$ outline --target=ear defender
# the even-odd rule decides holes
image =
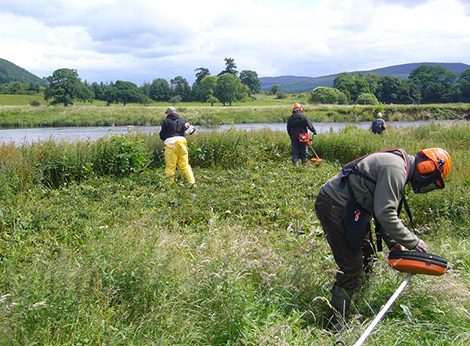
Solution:
[[[294,108],[293,106],[293,110],[299,109],[298,110],[301,112],[303,112],[303,108],[302,104],[298,103],[295,103]]]
[[[429,159],[423,161],[418,164],[418,169],[419,173],[424,175],[429,174],[434,172],[438,169],[436,166],[435,162]]]
[[[417,163],[417,168],[420,176],[416,181],[412,182],[412,188],[415,193],[425,193],[437,189],[443,189],[445,185],[443,180],[451,168],[451,160],[449,155],[445,150],[438,148],[433,148],[429,149],[425,149],[417,153],[417,156],[421,162]]]

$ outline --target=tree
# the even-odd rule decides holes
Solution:
[[[376,92],[381,78],[379,74],[377,73],[368,73],[365,77],[365,78],[369,85],[369,91],[373,94],[377,96]]]
[[[215,95],[219,101],[223,103],[224,107],[227,103],[231,106],[232,102],[243,99],[244,97],[248,96],[249,88],[245,85],[242,84],[240,78],[233,74],[225,74],[218,78],[217,87]]]
[[[174,95],[176,96],[172,96],[170,99],[170,101],[173,105],[173,106],[177,105],[175,104],[178,103],[182,101],[182,97],[179,95]]]
[[[148,102],[147,98],[137,86],[137,85],[131,82],[118,80],[115,84],[111,85],[106,91],[104,97],[105,101],[109,104],[116,103],[122,103],[124,107],[128,103],[146,103]]]
[[[356,102],[357,104],[366,105],[378,105],[379,103],[377,99],[374,94],[370,93],[363,93],[357,97]]]
[[[102,81],[99,85],[97,82],[93,82],[89,87],[92,92],[94,95],[94,99],[99,100],[104,100],[105,87],[103,82]]]
[[[25,89],[25,85],[22,83],[18,81],[13,81],[15,82],[11,82],[8,86],[9,89],[12,94],[22,94],[23,90]]]
[[[150,92],[150,83],[146,81],[144,81],[142,85],[139,88],[144,95],[148,98],[149,98]]]
[[[342,92],[347,96],[348,100],[348,101],[352,99],[351,98],[350,90],[353,89],[353,83],[351,75],[347,72],[343,72],[338,74],[334,80],[334,88],[335,88]]]
[[[419,91],[417,87],[411,80],[407,79],[402,79],[404,80],[400,80],[400,90],[401,100],[405,103],[411,101],[412,104],[416,104],[418,103],[419,95]]]
[[[201,81],[206,77],[210,75],[209,69],[201,67],[194,70],[196,73],[196,78],[195,83],[196,85],[200,85]]]
[[[377,88],[377,92],[375,94],[380,102],[387,103],[398,103],[401,98],[401,84],[400,79],[394,76],[385,76],[381,78]]]
[[[214,104],[215,103],[220,101],[214,96],[211,96],[206,100],[209,104],[210,102],[212,107]]]
[[[316,87],[311,93],[311,97],[310,102],[314,103],[329,104],[347,104],[347,96],[342,92],[337,89],[330,87]]]
[[[207,76],[201,80],[201,86],[200,84],[201,92],[201,101],[206,102],[211,102],[212,106],[214,102],[218,102],[213,100],[217,98],[215,98],[215,93],[217,89],[218,76]]]
[[[457,82],[457,84],[459,91],[459,101],[464,102],[470,102],[470,69],[466,69],[468,70],[465,70],[461,73]]]
[[[52,75],[46,78],[49,84],[44,93],[46,101],[53,99],[51,104],[64,104],[65,107],[73,103],[77,100],[93,102],[93,97],[92,93],[81,81],[76,70],[72,69],[63,68],[54,71]]]
[[[269,92],[273,95],[276,95],[279,91],[280,93],[280,89],[279,85],[273,85],[270,90]]]
[[[454,86],[457,79],[457,75],[454,72],[446,70],[443,66],[439,66],[421,65],[410,73],[409,78],[416,86],[419,91],[419,97],[418,102],[429,103],[436,103],[451,102],[455,97],[455,90]]]
[[[209,69],[201,67],[194,70],[196,73],[196,79],[191,88],[191,94],[190,98],[192,101],[196,101],[205,102],[205,98],[203,95],[203,91],[201,87],[201,80],[210,75]]]
[[[218,74],[219,77],[227,74],[231,74],[236,76],[238,75],[238,71],[236,70],[237,66],[235,63],[233,58],[226,58],[224,59],[226,67],[225,70],[224,70]]]
[[[370,93],[369,84],[362,73],[352,74],[352,75],[346,72],[338,74],[334,81],[334,87],[346,94],[348,98],[349,102],[355,102],[360,94],[366,93]]]
[[[244,70],[240,72],[240,77],[242,84],[247,85],[251,92],[251,94],[257,94],[261,92],[261,85],[258,76],[257,72],[249,70]]]
[[[171,84],[174,89],[172,95],[174,96],[178,95],[181,96],[183,102],[185,102],[190,101],[191,89],[186,79],[181,76],[178,76],[173,79],[170,80]]]
[[[35,92],[35,93],[39,93],[40,91],[40,86],[36,83],[30,82],[27,88],[27,90]]]
[[[157,78],[159,79],[154,79],[150,85],[149,90],[149,96],[152,100],[159,101],[168,101],[171,96],[171,92],[170,87],[168,81],[162,78]]]

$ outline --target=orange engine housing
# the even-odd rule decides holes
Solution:
[[[401,272],[439,276],[443,275],[446,271],[447,265],[447,261],[438,255],[423,253],[415,251],[391,251],[388,258],[388,265],[394,269]]]

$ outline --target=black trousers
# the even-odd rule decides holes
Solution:
[[[295,165],[300,159],[302,163],[306,163],[308,161],[307,156],[308,158],[308,148],[307,143],[303,142],[295,141],[291,140],[291,149],[292,161]]]
[[[341,220],[344,208],[338,203],[321,190],[317,197],[315,205],[315,209],[317,217],[320,221],[328,243],[333,253],[334,258],[340,270],[336,275],[336,286],[354,290],[358,285],[361,277],[364,271],[368,271],[370,263],[375,257],[375,251],[371,237],[370,228],[365,237],[360,252],[354,252],[347,242]]]

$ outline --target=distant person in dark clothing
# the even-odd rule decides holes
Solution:
[[[372,122],[371,129],[374,134],[382,134],[383,132],[386,128],[385,122],[382,118],[382,113],[379,112],[376,116],[376,119]]]
[[[314,137],[317,133],[310,119],[305,115],[303,111],[303,107],[300,103],[296,103],[293,108],[293,114],[288,118],[287,125],[287,132],[290,137],[291,141],[291,147],[292,163],[298,166],[299,160],[303,163],[307,163],[308,149],[308,143],[300,140],[301,135],[307,135],[309,130],[313,133]]]

